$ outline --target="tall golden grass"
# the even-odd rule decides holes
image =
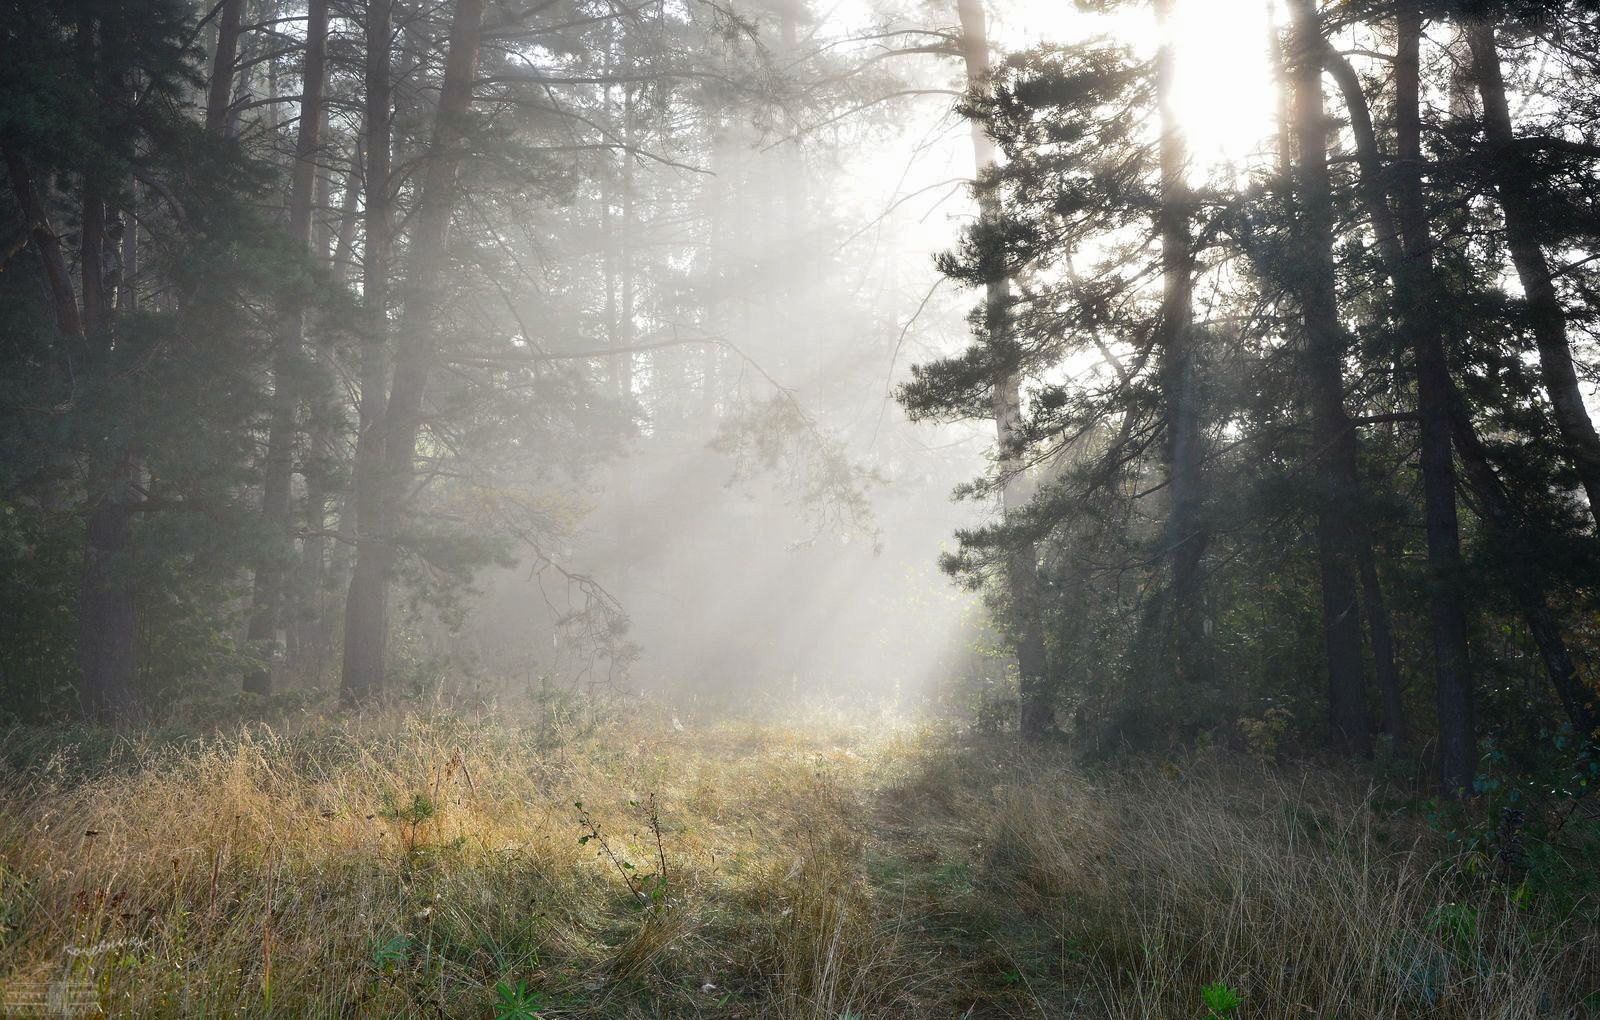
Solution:
[[[919,729],[810,731],[734,725],[680,730],[631,722],[584,734],[411,717],[301,726],[284,734],[259,726],[192,742],[18,731],[0,740],[0,990],[70,977],[90,984],[108,1013],[133,1016],[497,1016],[504,988],[524,987],[540,1017],[926,1017],[993,1016],[1203,1018],[1201,987],[1223,981],[1243,993],[1240,1017],[1583,1017],[1582,998],[1600,986],[1600,925],[1580,913],[1559,923],[1491,885],[1463,882],[1441,843],[1410,816],[1385,814],[1358,778],[1205,760],[1087,775],[1052,757]],[[665,896],[638,895],[665,860]]]

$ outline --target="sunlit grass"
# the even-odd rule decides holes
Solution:
[[[1206,761],[1088,776],[1051,757],[933,732],[728,726],[685,730],[634,721],[588,733],[404,718],[276,732],[260,727],[190,744],[12,733],[0,820],[0,982],[84,978],[114,1015],[509,1016],[513,1001],[543,1016],[986,1016],[1199,1017],[1202,986],[1222,981],[1242,991],[1248,1017],[1567,1017],[1596,978],[1596,929],[1570,922],[1558,931],[1491,888],[1464,901],[1424,826],[1382,815],[1359,782]],[[664,871],[662,896],[644,878]]]

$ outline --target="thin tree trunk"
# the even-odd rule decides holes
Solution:
[[[117,307],[120,311],[129,312],[137,311],[139,306],[138,288],[140,269],[140,228],[137,216],[138,188],[137,183],[129,182],[130,207],[124,210],[125,217],[121,245],[122,249],[120,275],[117,290]]]
[[[1537,235],[1538,203],[1523,157],[1519,156],[1492,22],[1478,21],[1469,23],[1467,32],[1479,94],[1483,102],[1485,136],[1488,144],[1490,166],[1503,213],[1507,243],[1524,295],[1530,324],[1537,347],[1544,384],[1552,406],[1555,422],[1581,481],[1594,519],[1600,523],[1600,437],[1586,409],[1568,341],[1566,317],[1554,283],[1554,274]]]
[[[104,273],[106,235],[105,206],[101,190],[92,174],[86,174],[86,183],[83,190],[80,221],[79,260],[84,328],[91,335],[100,334],[108,328],[110,311]]]
[[[1495,472],[1487,450],[1478,435],[1463,401],[1451,382],[1450,421],[1456,454],[1460,457],[1469,486],[1501,554],[1499,558],[1511,581],[1511,590],[1528,625],[1552,683],[1576,728],[1591,732],[1596,722],[1593,692],[1581,681],[1551,609],[1546,591],[1532,563],[1527,518]],[[1360,83],[1349,63],[1330,49],[1323,56],[1343,93],[1356,136],[1363,200],[1377,231],[1380,249],[1389,275],[1398,290],[1417,286],[1406,270],[1406,258],[1382,181],[1382,160]],[[1398,175],[1420,194],[1420,165],[1401,165]],[[1425,298],[1402,296],[1399,300],[1425,302]]]
[[[1020,731],[1025,739],[1037,740],[1047,732],[1053,721],[1054,707],[1043,628],[1036,548],[1031,541],[1019,543],[1007,557],[1005,572],[1007,593],[1015,619],[1020,701]],[[1014,514],[1025,502],[1018,436],[1020,413],[1020,380],[1015,370],[999,372],[993,383],[993,407],[1001,478],[1001,516]],[[980,0],[956,0],[962,31],[962,48],[969,87],[983,81],[990,68],[985,14]],[[994,346],[1004,339],[1010,300],[1009,281],[1001,276],[987,283],[985,299],[987,340]],[[993,143],[976,122],[971,129],[976,170],[980,174],[995,162]],[[995,223],[1001,216],[997,197],[991,189],[979,189],[980,215],[986,223]]]
[[[208,133],[221,136],[227,127],[233,94],[234,76],[238,53],[238,45],[244,0],[225,0],[219,17],[217,41],[213,56],[207,103],[205,125]]]
[[[437,317],[442,305],[444,272],[448,264],[448,232],[454,209],[454,192],[461,162],[464,121],[471,101],[485,0],[457,0],[451,31],[443,84],[414,219],[402,325],[396,349],[395,374],[386,415],[385,458],[387,513],[397,515],[405,484],[412,474],[426,386],[436,343]]]
[[[1176,42],[1172,37],[1174,0],[1157,0],[1155,5],[1163,41],[1156,60],[1157,101],[1160,113],[1160,206],[1157,214],[1163,287],[1156,347],[1161,353],[1160,375],[1167,421],[1166,453],[1170,506],[1164,541],[1171,566],[1170,605],[1173,677],[1184,689],[1207,684],[1212,680],[1204,630],[1201,565],[1210,536],[1203,518],[1203,442],[1197,384],[1198,366],[1192,302],[1195,261],[1191,228],[1193,198],[1186,178],[1188,155],[1176,107]]]
[[[280,312],[274,355],[272,411],[263,486],[261,519],[268,542],[255,568],[252,614],[247,636],[265,661],[245,676],[244,690],[266,696],[273,692],[273,651],[281,628],[287,581],[294,551],[294,522],[291,510],[291,494],[300,392],[297,384],[305,332],[304,287],[290,286]],[[288,213],[288,233],[294,244],[309,257],[311,253],[314,201],[319,157],[328,19],[328,0],[311,0],[308,5],[300,113]]]
[[[353,256],[356,228],[361,217],[358,213],[358,198],[365,174],[364,163],[364,153],[366,145],[365,128],[356,141],[352,154],[341,206],[331,262],[334,277],[342,284],[348,284],[353,273]]]
[[[1592,741],[1600,724],[1600,708],[1594,688],[1583,681],[1569,652],[1537,571],[1525,519],[1492,466],[1487,452],[1472,425],[1463,400],[1452,391],[1451,419],[1457,447],[1482,515],[1495,534],[1501,552],[1500,559],[1556,694],[1576,731]]]
[[[305,525],[291,601],[296,610],[287,620],[297,667],[311,667],[311,676],[319,677],[328,637],[326,602],[327,530],[330,501],[327,466],[336,443],[334,419],[324,410],[333,403],[332,381],[336,373],[333,350],[328,343],[318,343],[314,356],[315,384],[306,394],[306,400],[315,406],[302,475],[306,487],[302,514]],[[319,166],[316,176],[312,249],[314,263],[321,271],[332,271],[331,252],[335,230],[332,208],[333,175]],[[325,149],[329,142],[329,118],[324,106],[321,129]]]
[[[1452,383],[1440,328],[1439,290],[1432,263],[1432,239],[1421,182],[1420,105],[1420,46],[1422,20],[1419,6],[1402,3],[1397,20],[1397,50],[1395,67],[1397,154],[1396,195],[1403,252],[1399,299],[1401,328],[1411,340],[1416,363],[1418,410],[1421,421],[1421,456],[1438,716],[1441,785],[1449,796],[1469,789],[1476,769],[1476,746],[1472,681],[1463,595],[1450,415]]]
[[[1295,273],[1304,329],[1306,378],[1310,393],[1313,450],[1317,467],[1317,534],[1328,679],[1329,724],[1334,745],[1347,752],[1363,753],[1370,748],[1357,575],[1359,559],[1357,535],[1352,523],[1361,512],[1357,440],[1344,404],[1343,357],[1347,339],[1339,320],[1333,256],[1334,215],[1327,157],[1328,125],[1321,82],[1322,37],[1314,0],[1294,0],[1293,98],[1299,253]]]
[[[365,583],[366,613],[376,608],[376,618],[366,617],[356,622],[368,628],[362,658],[352,663],[349,611],[347,617],[344,693],[348,700],[360,700],[382,690],[384,611],[394,553],[392,540],[404,509],[406,483],[412,478],[425,391],[436,339],[437,317],[442,305],[443,276],[448,260],[448,230],[454,207],[454,192],[463,154],[463,131],[476,73],[484,0],[458,0],[452,23],[443,84],[414,219],[402,325],[395,351],[394,378],[382,419],[382,446],[377,480],[378,542],[359,545],[351,601],[356,602],[356,582]],[[374,162],[375,146],[369,144],[369,163]]]
[[[366,319],[361,355],[359,420],[353,470],[352,528],[356,549],[345,611],[340,698],[347,704],[360,704],[383,692],[386,621],[387,578],[392,554],[383,525],[383,433],[387,392],[388,278],[392,232],[390,211],[392,0],[369,0],[366,26],[365,105],[364,239],[362,288]]]

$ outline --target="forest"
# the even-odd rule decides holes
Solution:
[[[284,0],[2,0],[0,32],[0,1016],[1044,1018],[1600,1020],[1600,163],[1600,4],[1589,0],[288,0]]]

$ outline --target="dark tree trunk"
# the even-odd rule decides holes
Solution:
[[[233,93],[234,76],[238,53],[238,44],[244,0],[224,0],[219,17],[216,47],[214,51],[208,93],[205,124],[207,132],[217,136],[223,134],[227,128]]]
[[[1157,226],[1160,238],[1163,288],[1157,342],[1161,357],[1161,382],[1167,421],[1167,461],[1170,503],[1165,540],[1171,571],[1170,604],[1172,678],[1186,688],[1212,680],[1204,630],[1205,619],[1202,601],[1202,559],[1210,537],[1203,516],[1203,442],[1198,394],[1196,338],[1192,314],[1193,279],[1195,270],[1191,224],[1193,200],[1186,178],[1188,156],[1176,108],[1176,45],[1168,41],[1156,56],[1157,99],[1160,110],[1160,160],[1161,192]],[[1173,17],[1173,0],[1156,0],[1157,19],[1166,26]]]
[[[1031,541],[1020,543],[1006,559],[1005,581],[1014,621],[1019,676],[1020,732],[1027,740],[1039,740],[1052,726],[1054,707],[1043,629],[1036,547]],[[1016,512],[1026,500],[1022,485],[1022,466],[1017,448],[1017,432],[1020,413],[1020,380],[1015,370],[998,373],[993,384],[993,403],[1000,471],[1002,516]],[[985,13],[980,0],[956,0],[962,31],[962,49],[968,85],[979,83],[990,70]],[[1003,340],[1010,299],[1009,281],[1002,276],[987,283],[985,298],[987,337],[992,344]],[[976,171],[980,174],[995,162],[993,143],[976,122],[971,129]],[[992,191],[985,189],[979,192],[980,217],[991,224],[999,219],[998,199]]]
[[[364,532],[366,519],[358,507],[359,546],[346,621],[346,651],[343,690],[346,701],[359,701],[382,691],[387,589],[394,556],[393,538],[403,513],[407,484],[413,476],[416,442],[422,419],[423,400],[436,342],[437,317],[441,307],[444,272],[448,262],[448,230],[453,212],[456,183],[463,154],[463,131],[476,73],[484,0],[458,0],[453,18],[443,84],[410,239],[410,259],[402,323],[396,347],[393,382],[380,421],[363,422],[363,430],[382,430],[375,459],[362,464],[358,445],[358,502],[364,480],[371,511],[376,511],[377,541]],[[377,164],[375,136],[369,127],[369,167]],[[359,631],[359,647],[352,652],[352,623]],[[362,468],[377,476],[361,479]],[[369,105],[369,126],[377,116]]]
[[[1397,52],[1395,65],[1397,154],[1396,193],[1403,255],[1398,292],[1401,327],[1412,343],[1416,366],[1429,583],[1437,696],[1441,784],[1447,795],[1469,789],[1477,766],[1472,682],[1463,595],[1450,415],[1452,384],[1440,326],[1439,290],[1432,263],[1432,240],[1422,185],[1419,104],[1421,16],[1418,6],[1402,4],[1397,23]]]
[[[410,254],[402,323],[396,347],[394,378],[385,417],[385,515],[398,518],[407,485],[413,475],[417,436],[421,427],[424,397],[436,345],[437,318],[443,304],[443,283],[448,260],[448,232],[454,209],[454,191],[463,154],[463,130],[475,76],[484,0],[457,0],[442,88],[409,245]]]
[[[1503,214],[1507,244],[1523,290],[1529,321],[1538,351],[1542,375],[1557,426],[1588,498],[1591,515],[1600,523],[1600,438],[1585,406],[1568,339],[1566,317],[1555,286],[1552,269],[1538,237],[1538,201],[1526,163],[1516,148],[1516,141],[1492,22],[1482,21],[1470,23],[1467,31],[1478,89],[1484,108],[1484,127],[1490,165]]]
[[[361,357],[359,419],[353,470],[353,536],[357,545],[345,610],[341,697],[346,704],[357,704],[383,694],[387,582],[391,553],[382,519],[383,426],[387,391],[388,279],[391,243],[391,112],[392,0],[369,0],[366,26],[363,296],[366,318]]]
[[[274,355],[274,391],[262,496],[262,523],[268,542],[255,568],[252,614],[247,636],[265,661],[244,677],[244,689],[259,694],[273,693],[273,650],[281,627],[287,580],[294,549],[294,522],[291,512],[291,494],[300,392],[297,384],[305,330],[304,287],[291,286],[280,312]],[[320,150],[329,0],[311,0],[308,9],[299,127],[289,203],[288,232],[296,246],[309,255],[311,250],[314,200]]]
[[[83,190],[80,227],[79,250],[83,319],[85,331],[92,335],[102,334],[109,326],[110,307],[105,279],[106,239],[105,205],[100,188],[91,178]]]
[[[1530,523],[1494,470],[1465,405],[1451,383],[1450,422],[1455,449],[1483,519],[1494,535],[1501,562],[1511,581],[1511,589],[1559,697],[1578,731],[1591,733],[1597,722],[1594,694],[1579,676],[1549,604],[1547,593],[1533,563],[1529,534]],[[1355,72],[1343,58],[1329,50],[1324,55],[1343,92],[1356,133],[1363,197],[1375,226],[1385,263],[1397,290],[1418,285],[1407,272],[1406,259],[1382,182],[1382,157],[1371,126],[1371,118]],[[1400,166],[1398,176],[1406,179],[1405,186],[1417,191],[1409,201],[1416,202],[1420,193],[1419,166]],[[1401,301],[1417,301],[1423,308],[1427,299],[1401,295]]]
[[[1324,44],[1313,0],[1295,0],[1293,67],[1296,157],[1294,161],[1299,250],[1294,276],[1303,319],[1306,373],[1317,474],[1317,533],[1328,682],[1329,722],[1334,745],[1348,752],[1363,753],[1370,748],[1358,583],[1359,546],[1354,522],[1362,512],[1356,435],[1344,406],[1343,360],[1347,337],[1339,321],[1333,256],[1334,216],[1327,158],[1328,125],[1321,82],[1321,52]]]

